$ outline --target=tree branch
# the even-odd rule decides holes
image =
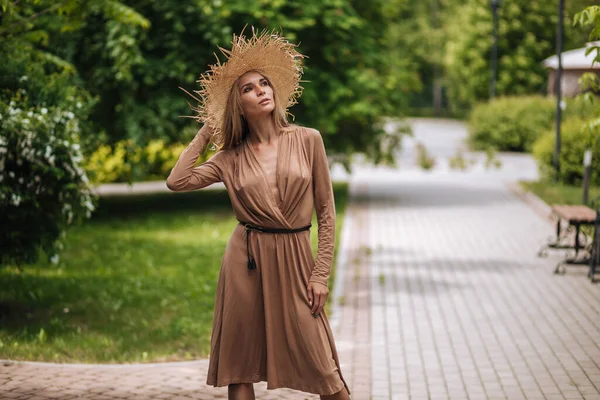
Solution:
[[[27,18],[17,22],[9,25],[3,29],[0,29],[0,34],[3,34],[7,32],[11,29],[18,26],[26,24],[26,23],[35,19],[42,15],[52,11],[64,5],[64,1],[53,5],[35,14],[34,14]],[[12,5],[17,5],[20,0],[16,0]]]

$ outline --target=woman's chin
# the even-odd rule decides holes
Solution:
[[[259,110],[253,115],[257,118],[264,118],[264,117],[272,115],[275,108],[273,107],[266,106]]]

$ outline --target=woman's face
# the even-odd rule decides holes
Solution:
[[[275,109],[275,102],[273,94],[273,90],[266,78],[258,72],[251,71],[246,73],[239,78],[238,83],[238,88],[241,100],[242,112],[246,119],[251,119],[263,115],[268,115]]]

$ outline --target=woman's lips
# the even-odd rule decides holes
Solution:
[[[265,104],[271,100],[272,99],[267,99],[269,98],[265,99],[264,99],[259,102],[259,104]]]

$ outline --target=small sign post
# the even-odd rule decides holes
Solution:
[[[591,149],[586,149],[584,153],[583,162],[584,169],[583,182],[583,203],[584,205],[588,203],[589,195],[589,183],[591,171],[592,153]]]

